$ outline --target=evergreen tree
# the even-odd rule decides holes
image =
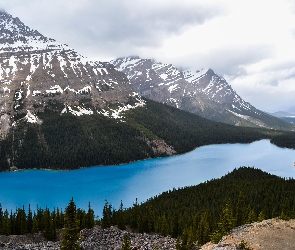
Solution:
[[[261,222],[261,221],[265,220],[265,215],[263,211],[261,211],[258,216],[257,221]]]
[[[101,222],[102,228],[107,228],[111,226],[112,224],[112,205],[109,205],[107,201],[105,201],[105,204],[103,210],[103,216]]]
[[[3,215],[2,226],[2,234],[7,235],[7,236],[10,235],[12,230],[11,229],[11,222],[9,217],[9,213],[7,209],[6,209]]]
[[[209,218],[208,212],[204,212],[201,216],[200,222],[199,222],[197,230],[197,240],[199,244],[203,244],[209,241],[210,239],[210,233]]]
[[[80,246],[78,242],[80,236],[79,231],[79,223],[77,219],[76,212],[76,207],[73,198],[72,199],[69,203],[65,211],[65,227],[62,236],[61,250],[76,250],[80,249]]]
[[[228,202],[222,210],[218,224],[217,229],[213,234],[211,239],[213,243],[218,243],[221,238],[233,228],[234,228],[235,222],[234,220],[232,208],[230,204]]]
[[[27,231],[28,233],[32,233],[33,227],[33,219],[32,212],[30,207],[30,203],[29,206],[27,220]]]
[[[90,228],[89,229],[93,228],[95,223],[94,218],[94,210],[91,208],[90,203],[89,201],[88,210],[88,211],[86,215],[86,228]]]
[[[48,240],[54,240],[56,236],[55,230],[53,222],[53,218],[52,220],[50,212],[48,208],[46,208],[44,214],[44,234],[43,232],[44,237]]]
[[[246,219],[245,218],[246,213],[245,198],[242,192],[241,191],[239,192],[238,201],[236,205],[236,225],[239,226],[244,224]]]
[[[15,234],[21,235],[27,233],[27,223],[26,214],[23,206],[23,209],[18,209],[16,215],[16,228],[14,228]]]
[[[124,250],[131,250],[131,241],[129,236],[125,235],[124,236],[122,247],[121,249]]]
[[[118,211],[117,212],[117,224],[119,229],[124,230],[125,230],[125,224],[123,214],[123,204],[121,199],[120,206],[120,207]]]
[[[1,203],[0,204],[0,235],[3,234],[2,231],[2,227],[3,217],[3,213]]]
[[[39,228],[38,221],[36,214],[34,212],[33,220],[32,229],[32,233],[38,233],[39,232]]]

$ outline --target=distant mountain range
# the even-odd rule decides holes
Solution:
[[[20,21],[4,11],[0,11],[0,156],[0,172],[20,168],[38,168],[71,169],[96,165],[118,164],[147,158],[166,156],[186,152],[202,145],[217,143],[248,142],[268,138],[278,145],[294,148],[293,133],[250,128],[243,126],[288,130],[292,130],[295,126],[275,117],[265,114],[243,100],[230,86],[226,81],[215,74],[211,69],[193,72],[189,71],[183,72],[170,65],[160,63],[150,59],[141,59],[137,57],[119,58],[109,63],[89,61],[67,45],[46,37],[37,31],[30,28]]]
[[[270,115],[281,118],[282,119],[288,122],[295,124],[295,107],[292,107],[294,108],[291,108],[287,111],[280,111],[272,113]]]
[[[290,130],[295,128],[291,124],[269,115],[257,109],[249,103],[243,100],[224,79],[220,77],[211,69],[205,69],[193,71],[183,71],[170,64],[164,64],[151,59],[143,59],[134,57],[118,58],[111,62],[117,69],[126,74],[134,89],[141,95],[147,98],[176,107],[215,121],[222,122],[238,126],[250,126]]]

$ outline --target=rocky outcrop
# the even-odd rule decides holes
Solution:
[[[88,250],[121,250],[123,241],[125,234],[129,237],[131,241],[131,246],[133,250],[150,250],[154,249],[165,250],[175,250],[176,240],[170,237],[163,237],[157,234],[145,234],[133,233],[126,231],[117,229],[116,227],[112,227],[107,229],[101,229],[100,227],[96,227],[92,229],[85,229],[81,231],[81,238],[80,243],[81,249]],[[6,236],[0,236],[0,250],[18,250],[22,249],[35,250],[55,250],[60,249],[60,245],[61,241],[53,242],[49,241],[45,241],[41,234],[36,235]]]
[[[291,220],[287,221],[279,219],[269,219],[261,222],[257,222],[250,224],[241,226],[234,229],[230,231],[229,235],[224,236],[218,244],[207,243],[200,249],[205,250],[237,250],[241,249],[241,243],[244,243],[249,249],[256,250],[276,250],[280,249],[289,250],[294,249],[295,243],[295,220]]]

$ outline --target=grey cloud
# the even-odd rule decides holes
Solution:
[[[97,30],[96,34],[97,38],[101,39],[107,42],[111,39],[135,42],[150,46],[157,45],[162,38],[168,35],[177,34],[181,32],[186,28],[190,26],[203,23],[207,20],[221,14],[222,10],[220,6],[199,6],[195,4],[187,6],[176,1],[165,2],[166,4],[150,1],[126,1],[116,0],[111,5],[105,4],[101,9],[97,3],[93,4],[93,9],[94,11],[98,10],[98,15],[91,15],[91,21],[103,22],[104,27],[94,24]],[[89,26],[93,28],[93,25]]]
[[[222,76],[226,75],[234,77],[238,77],[249,74],[244,67],[252,63],[255,63],[268,58],[272,55],[272,47],[264,45],[253,45],[251,46],[231,47],[229,46],[223,47],[204,53],[191,54],[181,58],[178,64],[187,66],[188,68],[193,66],[196,68],[212,68],[217,74]]]
[[[210,58],[206,59],[209,61],[207,63],[213,62],[213,64],[216,68],[216,70],[220,72],[221,75],[227,74],[228,75],[236,75],[238,76],[247,72],[245,70],[241,70],[244,66],[261,61],[262,60],[268,58],[272,55],[272,51],[270,47],[263,45],[255,45],[251,46],[240,47],[230,48],[222,48],[219,50],[210,52]],[[212,57],[218,58],[216,60],[212,59]]]
[[[0,0],[0,7],[3,5],[8,7],[8,11],[11,9],[29,26],[37,30],[41,33],[62,42],[66,43],[75,48],[82,48],[81,53],[91,54],[98,53],[114,56],[119,56],[129,54],[135,54],[143,48],[156,48],[161,46],[164,39],[171,36],[180,34],[190,27],[196,25],[200,25],[209,20],[218,16],[226,14],[226,10],[223,5],[215,4],[198,3],[193,1],[189,3],[173,0],[168,1],[142,0],[111,0],[107,1],[97,0],[62,0],[64,1],[54,0],[49,1],[41,0],[31,0],[27,1],[15,0],[10,0],[9,3],[4,3],[4,0]]]

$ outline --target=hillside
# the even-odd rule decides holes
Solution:
[[[183,249],[190,249],[190,246],[195,242],[201,245],[209,241],[217,243],[232,229],[238,226],[266,219],[277,217],[284,219],[295,218],[295,183],[294,179],[284,179],[267,173],[257,169],[247,167],[243,167],[233,171],[219,179],[209,181],[198,185],[165,192],[141,204],[134,204],[133,207],[125,210],[119,210],[112,214],[112,223],[122,226],[129,225],[135,230],[142,232],[157,232],[163,235],[172,235],[172,237],[181,237]]]
[[[110,165],[124,163],[149,158],[166,156],[188,152],[199,146],[210,144],[225,143],[248,143],[256,140],[268,138],[274,143],[280,146],[294,148],[295,133],[275,131],[233,126],[208,120],[181,110],[145,99],[145,107],[135,109],[124,112],[123,122],[106,117],[100,114],[95,114],[88,116],[76,116],[70,113],[59,114],[63,107],[56,105],[48,106],[44,111],[36,114],[43,120],[42,124],[29,123],[23,120],[18,120],[18,126],[13,127],[4,140],[0,141],[0,171],[6,171],[13,169],[38,169],[42,168],[53,169],[74,169],[98,165]]]

